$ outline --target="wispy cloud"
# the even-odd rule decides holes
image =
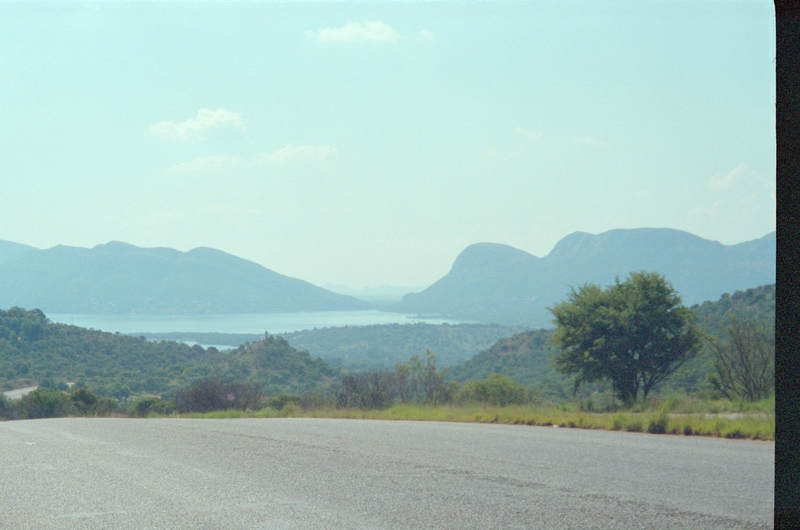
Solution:
[[[708,185],[710,189],[717,191],[729,188],[733,185],[735,180],[739,179],[743,175],[747,173],[749,169],[748,165],[744,163],[740,163],[733,169],[726,174],[718,173],[711,178]]]
[[[542,132],[535,132],[524,129],[520,125],[513,130],[513,132],[522,136],[529,140],[534,141],[538,140],[542,136]]]
[[[428,30],[421,30],[418,36],[418,40],[423,41],[430,41],[435,39],[435,34],[432,32]]]
[[[191,118],[181,122],[165,121],[159,122],[150,126],[149,133],[154,136],[164,138],[171,138],[180,140],[184,140],[200,134],[209,129],[222,125],[230,125],[238,129],[245,130],[242,113],[223,109],[212,110],[206,109],[200,109],[196,118],[192,119]]]
[[[184,173],[239,170],[275,164],[308,161],[321,161],[337,153],[337,148],[330,146],[289,146],[270,153],[264,153],[258,154],[248,159],[228,156],[209,156],[178,164],[169,168],[168,173]]]
[[[398,40],[399,36],[391,27],[384,23],[379,21],[370,21],[361,23],[349,22],[344,26],[340,28],[326,28],[318,31],[317,36],[317,41],[321,43],[344,43],[369,41],[374,42],[393,42]],[[313,31],[309,33],[313,36]]]

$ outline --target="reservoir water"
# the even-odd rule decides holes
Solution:
[[[236,333],[241,334],[286,333],[317,328],[399,323],[403,324],[421,322],[433,324],[457,324],[465,321],[446,319],[423,319],[407,314],[370,310],[366,311],[340,311],[246,314],[168,315],[70,314],[48,314],[50,321],[105,331],[129,334],[144,333],[199,332]]]

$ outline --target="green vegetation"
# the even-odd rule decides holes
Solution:
[[[246,343],[229,353],[169,341],[152,342],[140,338],[53,323],[39,310],[28,311],[16,307],[0,313],[0,389],[6,390],[49,381],[54,388],[65,387],[67,382],[75,382],[77,386],[83,386],[100,396],[124,401],[133,395],[152,394],[171,395],[195,381],[214,377],[228,381],[238,380],[263,386],[269,394],[310,392],[337,383],[341,377],[340,370],[291,347],[282,338],[269,336],[264,340],[252,344]]]
[[[216,379],[208,379],[196,383],[190,387],[178,392],[175,399],[175,404],[178,411],[183,412],[208,412],[212,411],[234,409],[239,410],[260,409],[265,398],[257,386],[240,382],[234,382],[226,383]]]
[[[214,364],[202,377],[214,377],[227,381],[242,381],[263,387],[263,391],[269,395],[273,395],[281,393],[304,394],[335,386],[344,374],[340,369],[331,366],[320,359],[315,359],[307,352],[294,349],[282,337],[268,336],[264,340],[251,344],[245,344],[225,354],[218,355]]]
[[[393,324],[362,326],[350,326],[308,330],[281,334],[293,347],[306,350],[330,363],[351,371],[375,369],[392,369],[397,362],[402,362],[428,349],[435,353],[439,364],[446,367],[463,362],[500,340],[524,331],[525,328],[482,324],[436,325],[421,323],[408,324]]]
[[[706,337],[706,342],[713,355],[716,372],[710,375],[710,382],[721,394],[731,399],[744,399],[750,401],[755,401],[768,397],[774,390],[775,352],[775,327],[751,320],[740,322],[735,316],[731,316],[731,324],[728,328],[728,342],[722,342],[714,337]]]
[[[581,385],[576,393],[571,393],[571,378],[554,370],[556,330],[529,330],[501,340],[463,364],[442,368],[431,349],[386,368],[347,372],[290,346],[284,338],[271,336],[226,352],[164,341],[159,342],[51,323],[41,311],[15,308],[0,312],[0,383],[8,389],[39,383],[39,389],[14,402],[0,396],[0,419],[29,419],[46,417],[127,415],[133,417],[173,416],[215,418],[248,417],[332,417],[483,422],[605,429],[658,434],[707,435],[734,438],[774,439],[774,400],[769,369],[774,365],[774,336],[769,323],[774,321],[774,286],[764,286],[692,308],[708,323],[729,322],[727,327],[718,328],[721,338],[706,332],[704,346],[697,357],[689,360],[659,385],[651,384],[646,398],[625,400],[610,373]],[[630,325],[647,296],[633,288],[617,296],[632,296],[634,303],[603,306],[605,324]],[[663,278],[652,277],[661,304],[661,311],[669,313],[671,294]],[[720,355],[747,351],[752,357],[727,357],[750,361],[728,366],[729,379],[723,379]],[[408,325],[399,328],[428,332],[428,326]],[[442,333],[463,332],[461,326],[448,326]],[[590,294],[603,302],[605,293],[597,288]],[[735,379],[744,366],[751,379]]]
[[[4,396],[0,398],[0,419],[33,419],[72,416],[106,416],[117,410],[118,405],[116,400],[100,398],[84,388],[77,388],[70,393],[52,388],[39,388],[26,395],[21,399],[16,401],[9,400]]]
[[[695,355],[700,345],[699,332],[694,325],[695,315],[681,304],[680,298],[669,283],[659,274],[641,271],[632,274],[622,283],[618,278],[615,284],[605,289],[592,284],[586,284],[570,292],[567,300],[551,308],[557,328],[551,342],[562,351],[554,357],[556,369],[565,374],[576,374],[575,389],[582,383],[610,380],[618,397],[628,404],[635,402],[641,389],[644,399],[660,383],[689,358]]]
[[[507,339],[500,340],[489,349],[476,355],[465,363],[447,368],[447,377],[463,385],[471,380],[485,379],[490,373],[500,373],[531,389],[537,395],[544,399],[556,402],[568,401],[575,398],[585,401],[601,402],[604,409],[612,406],[614,398],[607,383],[603,381],[582,384],[573,397],[573,387],[568,376],[557,372],[552,363],[553,356],[559,352],[550,342],[554,329],[542,329],[523,332]],[[722,296],[718,302],[708,302],[690,308],[697,316],[704,335],[713,334],[724,338],[723,343],[727,341],[726,326],[730,323],[729,315],[736,315],[741,321],[754,320],[767,323],[768,328],[774,329],[775,301],[775,285],[771,284]],[[710,400],[722,395],[713,385],[709,376],[715,373],[714,354],[706,343],[697,356],[688,360],[658,386],[656,391],[663,395],[681,393]]]
[[[504,375],[492,373],[483,381],[470,381],[458,392],[457,401],[461,403],[485,403],[494,406],[518,405],[533,402],[533,392]]]
[[[553,332],[550,328],[523,332],[506,339],[500,340],[487,350],[476,355],[464,363],[447,368],[447,378],[463,385],[474,380],[486,379],[492,373],[501,374],[532,390],[535,394],[552,401],[563,401],[572,399],[571,385],[569,377],[559,373],[552,367],[552,358],[558,352],[549,342]],[[604,390],[604,385],[590,384],[583,387],[578,395],[587,398],[591,393]]]
[[[256,411],[229,410],[202,414],[198,413],[181,415],[181,417],[211,419],[298,417],[317,418],[360,419],[486,423],[554,427],[613,430],[617,431],[689,436],[694,435],[761,440],[774,440],[775,426],[774,414],[756,414],[734,417],[699,414],[684,415],[666,413],[658,409],[641,412],[592,413],[565,406],[515,405],[496,407],[484,404],[450,405],[430,405],[398,404],[389,408],[364,410],[359,408],[340,408],[331,406],[320,408],[287,407],[280,409],[269,407]]]
[[[346,375],[337,394],[337,403],[344,408],[358,407],[365,410],[385,408],[398,401],[405,403],[437,404],[451,402],[457,389],[457,384],[446,385],[444,371],[438,369],[436,357],[430,350],[426,350],[424,358],[415,355],[406,363],[397,363],[394,373],[383,369]]]
[[[720,337],[724,335],[730,323],[730,317],[734,317],[741,321],[757,321],[774,328],[775,316],[775,296],[776,288],[775,284],[769,284],[741,291],[737,291],[732,295],[725,293],[718,301],[708,301],[691,307],[692,311],[698,316],[699,323],[706,333]]]

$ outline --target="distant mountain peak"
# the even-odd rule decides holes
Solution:
[[[483,242],[473,244],[469,246],[458,255],[453,264],[453,270],[465,268],[492,266],[502,263],[508,264],[522,262],[526,262],[538,259],[534,256],[526,252],[504,244]]]
[[[718,298],[721,294],[775,282],[775,254],[774,233],[757,240],[736,245],[725,245],[679,230],[667,228],[614,229],[597,235],[576,231],[558,242],[547,256],[539,258],[507,245],[488,243],[471,244],[456,259],[450,272],[424,291],[408,295],[396,306],[395,310],[491,323],[521,325],[531,327],[548,325],[551,317],[546,308],[564,299],[570,288],[589,282],[601,285],[612,284],[615,277],[624,278],[631,272],[641,270],[654,271],[666,276],[688,305]]]

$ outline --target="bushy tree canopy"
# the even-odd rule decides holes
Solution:
[[[561,350],[554,358],[556,369],[565,374],[576,374],[575,389],[582,383],[606,379],[611,381],[617,395],[624,401],[629,403],[636,400],[641,389],[644,396],[698,351],[700,342],[694,314],[682,304],[679,296],[666,279],[657,273],[640,271],[632,273],[623,283],[617,278],[615,284],[604,289],[592,284],[585,284],[577,290],[573,288],[565,301],[551,308],[556,329],[552,339],[552,344]]]

